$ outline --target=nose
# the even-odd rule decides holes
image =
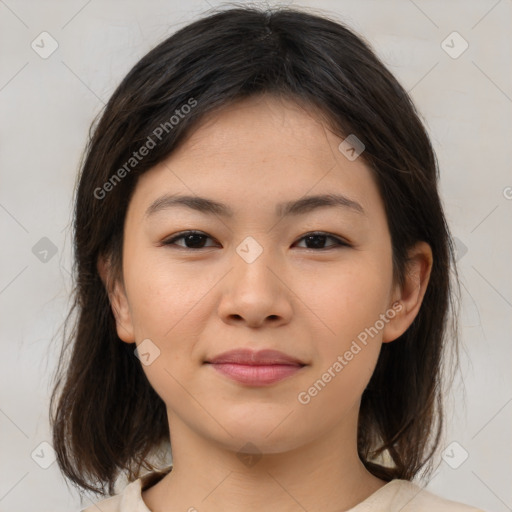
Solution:
[[[262,327],[266,324],[276,327],[288,323],[293,313],[291,298],[293,294],[288,285],[282,271],[268,250],[264,250],[256,260],[249,263],[237,254],[234,254],[232,262],[234,268],[230,271],[222,281],[222,294],[218,308],[219,317],[226,323],[232,325],[244,325],[254,328]]]

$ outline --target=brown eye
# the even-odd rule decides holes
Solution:
[[[206,239],[211,238],[207,235],[201,232],[191,231],[186,231],[174,237],[163,242],[162,244],[166,246],[170,246],[175,245],[181,247],[185,249],[200,249],[212,246],[205,246]],[[176,244],[175,242],[182,239],[184,240],[184,245],[180,244]]]
[[[310,233],[301,238],[300,240],[305,240],[307,249],[316,249],[323,250],[335,248],[341,246],[348,246],[350,245],[337,237],[323,232],[317,232],[313,233]],[[325,247],[326,239],[334,240],[334,244],[330,244],[329,246]]]
[[[179,247],[185,249],[196,250],[216,246],[214,245],[204,245],[208,239],[213,240],[211,237],[204,233],[197,231],[186,231],[162,242],[162,245]],[[306,249],[321,250],[327,250],[343,246],[350,247],[350,245],[339,237],[323,232],[316,232],[312,233],[309,233],[301,238],[300,241],[304,240],[306,244]],[[335,242],[326,246],[327,239],[329,239]],[[184,241],[179,244],[175,242],[182,240]]]

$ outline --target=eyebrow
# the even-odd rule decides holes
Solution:
[[[276,204],[276,216],[280,216],[284,217],[304,214],[320,208],[333,207],[340,207],[359,214],[365,215],[363,207],[357,202],[343,195],[337,194],[324,194],[320,195],[307,196],[297,200]],[[176,207],[186,207],[205,214],[216,215],[229,218],[233,217],[233,210],[228,206],[222,203],[204,197],[183,195],[171,195],[165,194],[154,201],[147,209],[145,213],[145,217],[150,217],[164,210]]]

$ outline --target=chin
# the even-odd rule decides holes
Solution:
[[[221,423],[232,436],[231,436],[223,430],[220,439],[217,435],[217,441],[226,448],[235,452],[243,451],[250,453],[252,449],[256,453],[277,454],[286,452],[297,448],[308,442],[310,436],[305,432],[298,430],[296,422],[292,421],[282,420],[288,415],[288,411],[277,416],[269,416],[266,418],[245,417],[245,419],[234,422],[227,421]]]

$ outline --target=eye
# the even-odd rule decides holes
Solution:
[[[312,232],[302,237],[300,240],[305,240],[306,244],[311,245],[305,248],[310,249],[314,249],[323,250],[332,249],[337,247],[342,246],[350,247],[350,245],[339,237],[323,232]],[[335,243],[330,245],[326,247],[323,247],[327,239],[332,239]]]
[[[173,245],[177,245],[185,249],[201,249],[205,247],[204,243],[207,238],[212,238],[204,233],[197,231],[185,231],[178,235],[162,242],[162,245],[169,246]],[[174,243],[177,241],[183,239],[186,246]]]
[[[211,237],[204,233],[199,231],[186,231],[162,242],[162,245],[169,246],[176,246],[191,250],[212,247],[215,245],[206,246],[205,243],[207,239],[213,240]],[[299,241],[305,240],[306,245],[305,249],[324,250],[331,249],[342,246],[350,247],[350,245],[339,237],[323,232],[314,232],[304,235]],[[327,239],[334,240],[334,243],[326,247],[325,244]],[[175,243],[180,240],[183,240],[184,245]]]

